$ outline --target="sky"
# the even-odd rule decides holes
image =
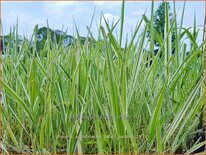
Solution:
[[[6,1],[2,2],[2,16],[3,34],[8,34],[11,27],[17,23],[17,17],[18,19],[18,26],[19,34],[28,37],[32,36],[31,35],[34,27],[37,23],[40,27],[46,26],[48,19],[49,27],[53,29],[57,29],[61,30],[62,28],[67,31],[68,34],[73,35],[75,31],[74,28],[74,20],[76,24],[81,36],[86,36],[87,32],[86,26],[89,26],[95,9],[95,13],[93,23],[91,29],[95,37],[98,34],[97,27],[99,24],[100,19],[100,15],[103,14],[107,20],[111,23],[113,20],[116,21],[120,18],[121,14],[121,1],[117,2],[118,1],[88,1],[84,2],[80,1],[62,1],[50,2],[46,1],[40,2],[22,2]],[[135,27],[137,22],[141,19],[143,13],[146,11],[146,15],[150,15],[151,2],[147,1],[126,1],[125,6],[125,18],[124,33],[123,37],[125,38],[126,34],[130,35],[132,31]],[[197,20],[197,24],[201,30],[204,23],[205,7],[204,1],[187,1],[186,6],[183,26],[188,27],[193,25],[194,18],[194,14],[196,14]],[[183,6],[183,2],[176,2],[176,8],[178,12],[178,20],[180,20],[181,15]],[[160,3],[160,2],[155,1],[155,10]],[[173,11],[173,2],[170,3],[171,9]]]

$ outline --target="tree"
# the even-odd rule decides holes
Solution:
[[[57,43],[58,43],[62,42],[61,43],[66,46],[70,46],[73,39],[73,37],[69,35],[65,34],[67,33],[59,30],[53,30],[49,28],[45,27],[44,27],[37,29],[37,48],[38,50],[43,49],[47,39],[48,39],[48,34],[49,32],[52,41],[55,41],[55,39]]]
[[[169,14],[170,22],[173,16],[173,14],[174,13],[170,12],[170,7],[169,2],[163,2],[159,4],[158,8],[155,12],[154,18],[153,21],[153,25],[156,30],[162,37],[163,39],[164,37],[165,21],[165,9],[166,3],[168,4]],[[173,30],[172,35],[172,43],[175,39],[175,34]],[[155,39],[154,41],[155,45],[158,46],[160,45],[158,43]]]
[[[23,43],[23,41],[25,37],[19,36],[21,35],[16,36],[12,33],[6,35],[0,36],[0,42],[1,40],[0,47],[0,48],[2,52],[3,55],[6,50],[7,49],[7,50],[11,49],[12,48],[11,47],[15,49],[16,47],[17,52],[19,52],[21,47]],[[10,48],[7,48],[7,47],[9,44]]]

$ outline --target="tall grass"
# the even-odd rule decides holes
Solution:
[[[17,47],[18,41],[17,28],[10,33],[11,39],[4,52],[3,65],[3,79],[1,83],[3,90],[2,122],[3,126],[2,148],[4,153],[102,153],[190,153],[203,146],[205,142],[193,141],[194,135],[198,132],[197,127],[200,122],[204,107],[204,94],[205,90],[203,72],[204,66],[203,61],[204,41],[197,43],[198,30],[194,21],[193,32],[190,32],[190,28],[184,28],[182,23],[177,25],[176,13],[172,21],[169,20],[168,5],[166,9],[165,38],[161,37],[153,27],[154,1],[152,4],[151,19],[143,15],[137,25],[130,41],[128,40],[123,49],[124,2],[123,1],[120,23],[120,39],[115,38],[113,34],[117,24],[109,25],[103,16],[102,21],[106,26],[99,25],[99,35],[96,41],[88,27],[88,37],[83,45],[79,39],[69,47],[64,47],[61,43],[53,42],[48,30],[48,38],[42,51],[36,51],[37,27],[35,27],[31,40],[24,39],[20,52]],[[172,45],[171,38],[173,28],[177,34],[174,44],[176,50],[174,55],[171,54]],[[154,56],[154,40],[157,40],[160,46],[158,54]],[[149,29],[151,33],[149,38],[145,37]],[[148,66],[148,57],[151,58],[152,64]],[[191,45],[189,48],[184,38],[188,40]],[[80,36],[77,30],[77,39]],[[143,25],[144,29],[139,28]],[[162,58],[159,57],[162,52]]]

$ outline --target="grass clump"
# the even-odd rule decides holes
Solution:
[[[3,63],[3,78],[1,82],[3,89],[2,121],[3,127],[2,148],[4,153],[66,153],[71,154],[80,153],[190,153],[205,145],[199,140],[193,141],[195,134],[201,131],[196,129],[201,125],[204,106],[204,80],[203,71],[204,67],[203,60],[204,42],[197,44],[197,31],[195,23],[193,27],[194,32],[190,33],[190,28],[185,28],[176,24],[176,19],[168,20],[168,9],[166,5],[165,35],[163,39],[154,28],[150,19],[144,15],[138,23],[132,36],[123,47],[124,3],[123,1],[120,23],[120,36],[118,40],[113,34],[116,24],[110,26],[102,16],[105,27],[99,26],[99,39],[94,38],[89,28],[88,35],[84,43],[79,39],[69,47],[62,46],[62,42],[56,43],[48,31],[47,38],[43,49],[39,51],[36,47],[36,27],[30,41],[25,38],[20,49],[17,48],[18,41],[17,29],[10,33],[11,39],[4,52]],[[157,55],[153,55],[154,46],[154,40],[158,42],[159,48]],[[176,30],[176,37],[174,42],[171,41],[172,30]],[[172,54],[172,46],[177,50]],[[148,29],[151,33],[147,39]],[[148,58],[152,63],[148,66]],[[190,44],[185,43],[185,37]],[[77,39],[80,36],[77,30]],[[139,29],[143,25],[144,29]]]

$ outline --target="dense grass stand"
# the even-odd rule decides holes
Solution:
[[[18,42],[18,26],[9,33],[9,42],[4,49],[3,64],[3,78],[1,82],[3,90],[2,123],[3,134],[2,139],[2,153],[30,153],[34,154],[65,153],[71,154],[78,153],[105,153],[109,154],[114,153],[160,153],[194,153],[205,144],[200,135],[203,131],[203,126],[199,126],[203,114],[205,89],[203,72],[204,68],[204,51],[205,45],[204,40],[197,42],[197,37],[202,31],[198,31],[195,18],[192,28],[183,27],[184,10],[179,25],[176,16],[176,11],[174,6],[174,17],[170,21],[167,3],[165,7],[165,27],[164,38],[153,27],[154,3],[152,1],[151,18],[144,14],[134,30],[130,40],[123,41],[124,33],[124,3],[123,1],[120,21],[110,25],[102,15],[98,28],[99,34],[98,39],[94,38],[90,29],[92,24],[88,28],[88,36],[82,41],[77,28],[74,42],[68,46],[63,46],[64,36],[57,41],[55,33],[51,34],[48,25],[47,32],[47,38],[41,49],[37,49],[38,39],[38,27],[34,28],[32,39],[23,39],[20,48]],[[118,37],[113,36],[119,25],[120,29]],[[156,55],[154,53],[156,40],[159,46]],[[175,40],[171,40],[173,31],[176,35]],[[176,50],[172,55],[172,49]],[[148,61],[152,62],[149,66]]]

